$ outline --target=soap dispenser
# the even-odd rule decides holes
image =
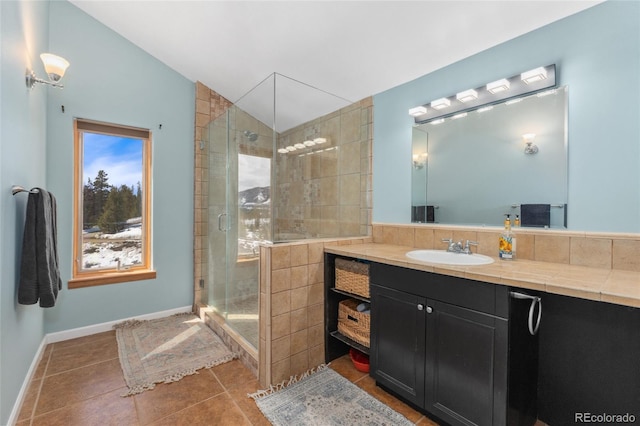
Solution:
[[[499,236],[499,258],[503,260],[515,260],[516,250],[516,239],[511,230],[511,223],[510,214],[505,214],[504,229],[503,233]]]

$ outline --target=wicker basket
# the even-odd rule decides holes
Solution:
[[[369,284],[369,265],[365,263],[338,258],[335,258],[335,271],[336,275],[335,280],[335,287],[336,289],[368,298],[370,297]]]
[[[357,307],[361,302],[354,299],[347,299],[339,302],[338,315],[338,331],[347,337],[366,347],[370,347],[370,314],[365,314],[357,311]]]

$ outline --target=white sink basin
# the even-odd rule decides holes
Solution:
[[[454,253],[441,250],[414,250],[406,253],[406,256],[412,259],[434,263],[452,265],[481,265],[493,263],[495,261],[490,257],[478,254],[472,254]]]

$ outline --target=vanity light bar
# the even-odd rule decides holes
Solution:
[[[458,119],[466,117],[468,114],[465,112],[461,113],[460,113],[453,116],[451,118],[455,120],[456,119]]]
[[[458,114],[476,110],[506,101],[514,100],[521,96],[541,92],[556,87],[556,72],[555,63],[544,67],[540,67],[506,78],[499,79],[474,89],[468,89],[451,96],[436,99],[427,104],[411,108],[408,113],[413,116],[415,124],[422,124],[453,117]]]
[[[312,140],[308,139],[302,142],[295,143],[294,145],[290,145],[283,148],[280,148],[276,151],[281,154],[286,154],[301,150],[303,150],[307,148],[311,148],[318,145],[323,144],[327,142],[327,138],[323,137],[318,137]],[[323,150],[311,150],[304,154],[299,154],[299,156],[303,155],[312,154],[316,152],[320,152],[330,150],[334,147]]]

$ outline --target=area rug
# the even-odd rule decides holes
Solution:
[[[400,414],[371,396],[351,382],[325,365],[320,365],[317,370],[306,374],[299,378],[293,378],[289,383],[277,385],[267,390],[257,392],[248,396],[253,398],[259,408],[268,420],[275,426],[303,425],[308,426],[343,425],[347,426],[358,425],[385,426],[414,425]]]
[[[186,313],[148,321],[130,320],[115,325],[120,362],[128,390],[123,396],[138,394],[155,387],[156,383],[168,383],[177,381],[188,375],[196,374],[199,369],[212,367],[234,359],[236,355],[228,350],[220,338],[199,318],[191,313]]]

